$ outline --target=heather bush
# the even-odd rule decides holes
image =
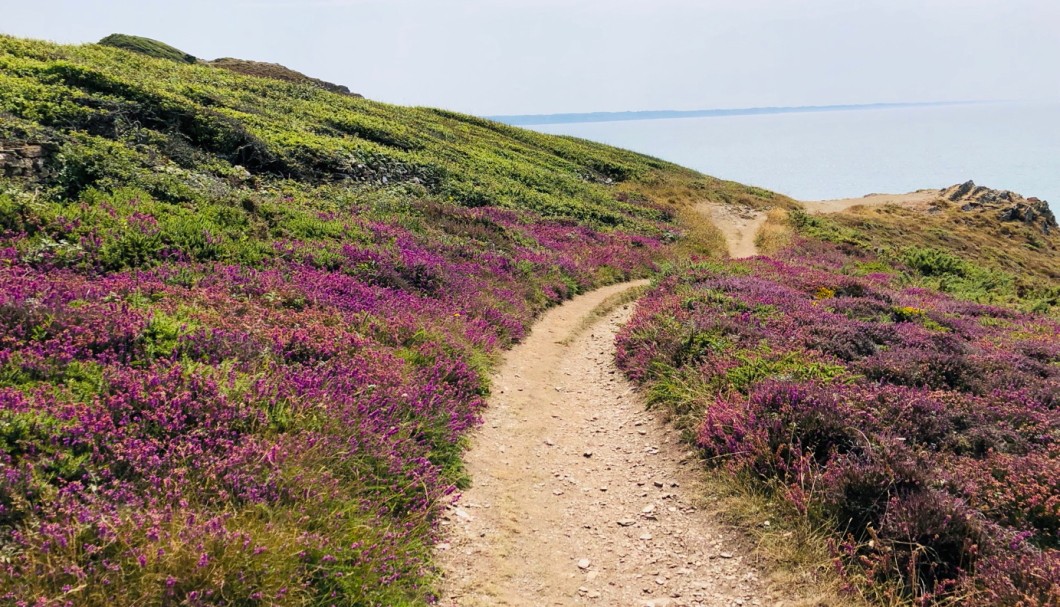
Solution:
[[[692,439],[708,458],[834,532],[836,554],[847,579],[882,597],[925,604],[1048,605],[1056,601],[1060,501],[1057,396],[1060,392],[1060,324],[1046,317],[952,299],[934,290],[912,285],[902,274],[858,274],[865,253],[847,254],[843,246],[805,240],[780,254],[782,260],[762,259],[674,270],[647,295],[618,339],[618,362],[632,379],[647,385],[650,405],[670,407],[684,417],[694,414]],[[960,260],[922,251],[911,258],[927,274],[960,272]],[[806,226],[825,231],[832,228],[805,217]]]
[[[40,230],[90,231],[114,221],[113,234],[75,259],[25,254],[26,232],[5,232],[0,278],[0,473],[5,479],[0,499],[0,598],[11,603],[44,596],[77,604],[317,604],[323,598],[345,604],[404,604],[429,598],[427,562],[438,510],[462,479],[460,457],[465,433],[476,424],[484,400],[487,357],[521,337],[536,312],[586,288],[649,271],[661,246],[655,239],[621,231],[606,232],[487,208],[470,210],[434,202],[433,215],[451,214],[447,232],[421,223],[408,230],[384,211],[358,209],[328,217],[342,229],[298,227],[302,240],[282,240],[257,266],[237,264],[226,239],[193,222],[170,235],[148,212],[156,203],[142,195],[95,193],[76,203],[77,222],[59,219],[68,209],[37,215]],[[487,243],[455,232],[461,217],[478,217],[502,227],[508,238]],[[355,233],[361,242],[343,244],[332,264],[323,266],[308,257]],[[133,237],[126,221],[139,226]]]

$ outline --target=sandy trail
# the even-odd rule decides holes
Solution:
[[[817,201],[800,201],[807,211],[814,214],[837,213],[858,206],[873,206],[896,205],[916,209],[926,209],[939,198],[940,191],[936,189],[926,189],[904,194],[872,194],[857,198],[840,199]]]
[[[745,206],[708,202],[701,202],[696,206],[696,210],[710,219],[723,235],[726,241],[730,258],[738,259],[756,256],[758,252],[755,240],[767,217],[765,213]],[[939,199],[940,191],[936,189],[926,189],[904,194],[872,194],[857,198],[811,201],[800,201],[801,205],[811,214],[839,213],[855,207],[869,207],[893,205],[920,210],[926,210]]]
[[[573,340],[569,338],[606,298],[642,283],[623,283],[585,294],[545,314],[522,344],[511,350],[493,382],[493,394],[483,427],[476,434],[465,461],[474,484],[446,514],[448,541],[437,548],[443,578],[442,606],[635,605],[690,606],[775,605],[778,599],[767,591],[741,538],[697,506],[697,460],[682,446],[676,433],[649,411],[614,364],[614,334],[632,313],[632,303],[607,313]]]
[[[759,230],[766,220],[766,214],[744,206],[730,205],[704,202],[697,205],[696,210],[700,213],[707,216],[722,233],[727,241],[730,258],[738,259],[755,256],[758,252],[755,240]]]

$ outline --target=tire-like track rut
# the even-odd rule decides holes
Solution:
[[[505,363],[493,380],[493,397],[466,459],[473,485],[446,514],[448,540],[437,548],[443,578],[442,606],[618,605],[693,606],[776,605],[778,599],[766,590],[740,537],[696,505],[697,461],[678,440],[677,432],[655,418],[614,364],[614,334],[632,313],[632,303],[605,314],[577,337],[571,338],[602,301],[640,283],[624,283],[585,294],[545,314],[525,341],[508,353]]]

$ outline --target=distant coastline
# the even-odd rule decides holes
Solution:
[[[524,126],[554,124],[650,120],[772,114],[898,109],[919,107],[965,105],[991,103],[998,101],[943,101],[941,102],[917,102],[854,104],[807,106],[738,108],[728,109],[636,111],[544,114],[486,116],[486,118],[514,126]]]

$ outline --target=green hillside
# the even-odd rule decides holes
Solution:
[[[719,254],[715,231],[689,212],[688,201],[710,199],[769,205],[781,197],[704,176],[648,157],[580,140],[542,135],[443,110],[392,106],[323,90],[311,83],[283,82],[101,45],[66,46],[0,36],[0,476],[0,602],[93,605],[402,605],[429,602],[433,581],[429,556],[442,506],[463,478],[460,460],[465,432],[477,422],[494,356],[521,337],[538,312],[579,292],[619,280],[649,275],[680,253]]]
[[[656,279],[618,340],[618,361],[725,483],[758,499],[742,513],[771,563],[786,559],[768,544],[825,556],[798,574],[805,584],[824,579],[882,605],[1052,605],[1059,586],[1056,413],[1060,363],[1057,339],[1059,232],[1039,201],[973,190],[986,199],[943,199],[928,209],[856,209],[829,217],[807,215],[788,197],[703,175],[650,157],[578,139],[540,134],[445,110],[377,103],[270,64],[228,59],[214,66],[154,40],[114,35],[100,44],[69,46],[0,35],[0,605],[392,606],[433,604],[440,580],[431,559],[445,509],[468,481],[462,463],[468,432],[479,424],[499,354],[522,339],[538,314],[582,292],[627,279]],[[770,212],[758,245],[768,256],[729,262],[721,233],[697,210],[706,201]]]

